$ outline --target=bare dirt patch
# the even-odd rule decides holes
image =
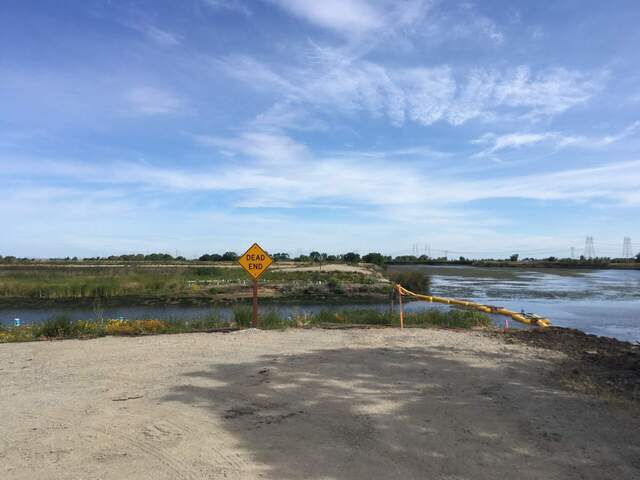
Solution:
[[[557,374],[566,384],[585,391],[607,397],[624,399],[634,402],[640,402],[640,346],[610,338],[590,335],[578,330],[558,327],[552,327],[547,329],[512,331],[508,332],[505,337],[508,342],[516,342],[564,353],[567,358],[558,364]]]
[[[325,330],[314,329],[154,336],[0,345],[0,479],[92,479],[384,479],[388,478],[497,479],[635,479],[640,477],[639,419],[635,410],[565,388],[550,380],[568,354],[521,344],[511,344],[487,333],[413,329]]]

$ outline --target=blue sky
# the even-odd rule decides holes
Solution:
[[[207,251],[242,250],[255,240],[271,251],[381,252],[398,255],[430,247],[432,255],[499,256],[517,252],[532,256],[567,255],[572,245],[580,255],[586,235],[594,236],[597,255],[621,255],[623,237],[631,237],[640,251],[640,4],[636,1],[493,1],[471,2],[416,0],[304,0],[64,1],[4,0],[0,8],[0,184],[2,192],[0,254],[43,257],[167,251],[193,257]]]

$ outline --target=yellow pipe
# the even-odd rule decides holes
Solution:
[[[464,300],[418,294],[410,291],[398,284],[397,288],[400,295],[406,295],[427,301],[453,305],[462,306],[489,313],[497,314],[509,317],[516,321],[529,325],[537,325],[543,327],[549,327],[551,323],[548,319],[512,311],[504,308],[494,308],[490,306],[474,302]]]

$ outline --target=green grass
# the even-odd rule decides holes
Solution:
[[[246,306],[239,306],[233,310],[232,320],[226,321],[216,310],[201,319],[185,320],[174,318],[165,320],[149,319],[123,320],[86,320],[74,321],[63,315],[55,316],[40,324],[17,327],[0,326],[0,343],[30,341],[41,339],[92,338],[108,335],[138,335],[184,333],[203,331],[231,326],[242,329],[251,327],[252,309]],[[324,311],[313,314],[305,314],[285,318],[273,308],[259,315],[259,329],[278,329],[336,325],[371,325],[383,327],[399,327],[399,318],[397,314],[369,309],[357,309],[334,312]],[[475,327],[487,327],[491,325],[491,319],[482,313],[465,310],[450,310],[444,311],[432,309],[419,312],[411,312],[404,315],[405,326],[420,328],[429,327],[467,329]]]
[[[64,315],[57,315],[35,326],[34,327],[34,336],[38,337],[59,338],[71,338],[76,336],[80,333],[79,322],[72,322],[68,316]]]
[[[121,297],[166,297],[177,298],[206,296],[227,291],[249,283],[248,275],[239,267],[152,267],[133,266],[115,267],[50,267],[0,266],[0,298],[14,298],[56,300],[112,298]],[[343,284],[371,285],[374,281],[372,277],[358,273],[342,272],[300,271],[268,271],[260,279],[260,283],[285,285],[293,291],[302,290],[311,286],[334,293],[341,292]]]
[[[233,309],[233,321],[238,328],[248,328],[251,326],[252,318],[252,307],[242,306],[238,306]]]
[[[409,327],[425,327],[458,328],[468,329],[475,327],[487,327],[491,325],[491,321],[489,317],[479,312],[464,310],[441,310],[432,309],[424,311],[404,313],[404,326]],[[399,315],[395,313],[366,309],[356,309],[337,312],[322,311],[311,317],[309,324],[314,325],[329,324],[354,325],[400,326]]]

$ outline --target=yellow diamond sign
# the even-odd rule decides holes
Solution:
[[[256,279],[269,268],[273,261],[265,251],[255,242],[238,260],[244,270],[255,279]]]

